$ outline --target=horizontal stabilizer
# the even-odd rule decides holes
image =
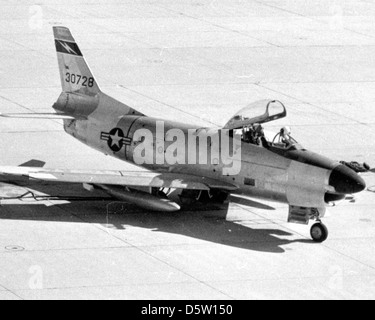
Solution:
[[[32,159],[34,160],[27,161],[27,162],[20,165],[20,167],[26,167],[39,168],[43,168],[46,163],[46,162],[38,160]]]
[[[0,113],[0,117],[6,118],[23,119],[37,119],[58,120],[79,120],[75,117],[74,117],[67,115],[55,113],[9,113],[6,114]]]

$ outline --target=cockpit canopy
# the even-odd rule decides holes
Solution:
[[[289,127],[283,127],[276,135],[270,136],[271,132],[266,132],[263,127],[262,124],[284,118],[287,114],[286,108],[280,101],[272,100],[262,100],[249,105],[234,115],[224,128],[225,129],[239,133],[240,132],[242,138],[242,142],[251,144],[266,148],[273,152],[283,154],[289,150],[303,149],[291,135],[291,131]]]
[[[261,124],[269,122],[286,117],[287,113],[285,106],[279,101],[273,100],[262,100],[251,104],[241,110],[232,117],[229,122],[225,125],[224,129],[232,130],[241,129],[250,126],[254,124]]]

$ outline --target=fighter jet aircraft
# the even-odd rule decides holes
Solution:
[[[317,242],[324,242],[328,236],[328,230],[321,221],[329,204],[344,199],[347,195],[363,191],[366,186],[364,180],[349,167],[305,149],[292,137],[288,128],[283,128],[272,140],[263,129],[264,124],[287,116],[286,107],[281,102],[271,99],[253,103],[233,116],[223,128],[202,128],[198,126],[152,118],[110,97],[102,92],[69,29],[62,27],[53,27],[63,92],[53,106],[55,112],[48,114],[2,114],[2,117],[63,119],[65,131],[83,143],[103,153],[145,168],[145,172],[86,170],[63,170],[28,167],[0,167],[0,176],[10,181],[20,175],[41,182],[50,181],[68,183],[81,183],[87,190],[99,189],[118,199],[135,204],[147,210],[173,212],[181,209],[181,204],[169,197],[171,190],[178,191],[182,204],[194,201],[223,201],[231,194],[243,194],[251,197],[289,204],[288,222],[308,224],[312,220],[316,222],[311,229],[312,239]]]

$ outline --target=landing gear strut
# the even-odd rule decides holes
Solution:
[[[326,211],[326,207],[320,208],[310,208],[295,206],[290,205],[289,209],[289,213],[288,222],[303,224],[308,225],[310,220],[313,220],[317,222],[311,227],[310,233],[313,240],[318,243],[321,243],[327,240],[329,234],[328,229],[320,220],[325,216]]]
[[[329,234],[328,229],[320,220],[319,222],[313,225],[310,232],[312,238],[315,242],[320,243],[321,243],[327,240]]]

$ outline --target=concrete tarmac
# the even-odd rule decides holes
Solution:
[[[50,112],[61,90],[52,30],[53,25],[64,25],[71,29],[104,92],[151,116],[184,121],[205,126],[222,125],[242,107],[257,100],[269,98],[283,101],[288,108],[288,118],[269,125],[269,129],[276,131],[286,123],[292,127],[294,137],[307,148],[335,159],[375,163],[375,125],[373,104],[375,100],[375,4],[370,1],[350,0],[341,1],[317,0],[306,2],[290,0],[213,0],[159,1],[75,0],[2,0],[0,4],[0,112]],[[374,173],[364,174],[369,190],[328,210],[331,214],[324,220],[330,230],[330,238],[323,244],[311,243],[308,226],[286,224],[288,206],[236,197],[224,208],[193,209],[176,214],[158,214],[142,211],[131,205],[99,200],[73,202],[65,201],[6,200],[0,202],[0,299],[375,299],[375,264]],[[46,162],[46,167],[77,169],[135,169],[129,165],[97,153],[65,134],[59,121],[0,119],[0,165],[18,165],[34,159]],[[80,187],[53,186],[50,190],[31,189],[40,194],[68,193],[75,196],[86,196]],[[28,191],[24,188],[11,189],[3,182],[0,187],[1,195],[22,194]]]

